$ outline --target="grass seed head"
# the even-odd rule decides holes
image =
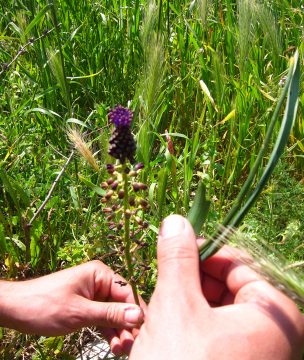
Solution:
[[[99,171],[99,167],[89,147],[89,146],[84,140],[82,136],[78,131],[74,129],[70,129],[68,132],[68,137],[78,151],[91,166],[94,170],[98,172]]]

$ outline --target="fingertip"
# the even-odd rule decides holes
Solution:
[[[160,229],[157,247],[158,273],[157,290],[172,295],[178,290],[182,288],[185,294],[188,292],[197,291],[201,293],[200,289],[199,268],[199,259],[195,233],[189,221],[180,215],[171,215],[164,219]]]
[[[122,347],[120,338],[119,334],[116,329],[106,328],[100,328],[99,330],[102,335],[102,336],[108,343],[110,347],[112,353],[117,356],[120,356],[124,354],[123,351],[123,347]]]
[[[107,339],[109,343],[111,351],[115,356],[118,356],[129,355],[131,351],[134,342],[134,338],[132,334],[131,334],[129,330],[121,329],[120,331],[119,329],[115,335],[113,334]]]
[[[123,347],[122,346],[119,338],[113,338],[110,343],[111,352],[116,356],[120,356],[124,355]]]
[[[161,225],[158,238],[158,250],[168,251],[180,248],[186,248],[197,253],[196,237],[193,229],[189,221],[185,218],[180,215],[172,214],[174,215],[170,215],[164,219]]]
[[[174,215],[170,215],[164,219],[161,225],[161,226],[159,234],[161,238],[168,238],[178,236],[182,233],[184,232],[185,228],[187,225],[186,219],[179,215],[173,214]]]
[[[127,326],[134,327],[139,326],[143,323],[144,319],[144,314],[143,309],[138,306],[133,306],[131,307],[127,307],[124,312],[124,318],[126,327]]]
[[[122,348],[123,354],[129,355],[131,351],[134,341],[134,337],[131,331],[133,330],[121,329],[119,332],[121,348]]]
[[[124,354],[129,355],[131,351],[134,341],[133,339],[125,339],[122,344],[122,350]]]

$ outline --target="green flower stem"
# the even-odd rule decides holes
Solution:
[[[131,242],[130,239],[130,219],[128,215],[127,217],[127,211],[129,203],[128,188],[128,176],[125,171],[126,167],[127,166],[123,165],[122,170],[123,181],[124,187],[124,203],[123,201],[124,209],[124,244],[125,248],[124,250],[125,260],[127,267],[129,280],[131,285],[134,298],[136,304],[139,305],[139,299],[137,291],[137,288],[134,279],[134,277],[132,259],[130,251]]]

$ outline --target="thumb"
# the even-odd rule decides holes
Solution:
[[[142,309],[138,306],[133,304],[129,304],[109,302],[101,302],[86,300],[86,303],[84,307],[87,326],[93,326],[113,328],[130,328],[139,327],[143,322],[144,318],[144,314]]]
[[[190,223],[184,217],[177,215],[171,215],[164,220],[161,226],[158,241],[157,253],[158,263],[158,278],[157,287],[158,291],[176,294],[182,289],[184,294],[190,294],[201,293],[198,250],[196,242],[196,237]]]

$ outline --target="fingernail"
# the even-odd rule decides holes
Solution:
[[[141,308],[137,308],[131,307],[133,308],[128,308],[125,310],[124,319],[127,323],[134,324],[139,324],[143,322],[143,310],[142,312]]]
[[[173,237],[177,236],[184,232],[186,223],[185,224],[185,220],[182,216],[176,215],[172,215],[168,217],[162,222],[162,223],[159,235],[166,238]]]

